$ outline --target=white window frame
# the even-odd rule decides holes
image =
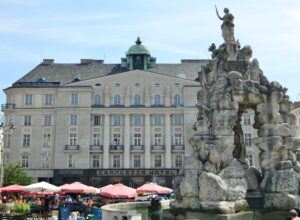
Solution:
[[[181,104],[181,98],[179,94],[175,94],[177,95],[174,95],[173,102],[174,105],[176,106],[180,106]]]
[[[140,94],[136,94],[135,96],[134,94],[134,103],[132,104],[137,105],[141,105],[141,95]]]
[[[121,156],[119,155],[115,155],[114,153],[112,161],[112,167],[115,168],[121,168]]]
[[[51,126],[52,124],[52,115],[44,115],[44,126]]]
[[[44,105],[47,106],[52,106],[53,104],[53,94],[45,94],[44,97]]]
[[[162,133],[155,132],[154,135],[154,145],[157,146],[161,146],[162,144]]]
[[[71,97],[70,104],[73,105],[78,105],[79,96],[77,92],[75,93],[74,91],[72,94],[71,92]]]
[[[23,135],[23,139],[22,143],[23,145],[21,146],[26,147],[30,147],[31,138],[31,134],[29,133],[24,133]]]
[[[142,166],[141,157],[142,156],[138,154],[134,154],[133,157],[133,168],[141,168]]]
[[[30,162],[30,155],[28,154],[22,154],[21,157],[21,166],[25,168],[29,168]]]
[[[141,146],[142,141],[142,137],[141,133],[134,133],[133,138],[134,136],[134,146]]]
[[[244,119],[244,125],[251,125],[251,115],[249,114],[244,114],[243,121]]]
[[[161,125],[162,123],[161,122],[162,116],[160,115],[155,114],[154,116],[153,114],[153,124],[156,125]]]
[[[91,164],[92,162],[91,166],[92,164],[92,168],[100,168],[101,166],[100,161],[101,163],[101,155],[99,154],[92,154],[91,157],[92,157],[91,160],[92,158]]]
[[[78,123],[78,116],[75,114],[71,114],[70,117],[70,125],[77,125]]]
[[[28,106],[32,106],[33,102],[33,95],[31,94],[25,94],[25,105]]]
[[[69,135],[69,145],[72,146],[76,146],[77,144],[77,133],[73,132],[70,132]]]
[[[115,94],[117,95],[114,95],[114,105],[121,105],[121,96],[119,94]]]
[[[93,115],[93,125],[96,126],[100,126],[101,124],[101,115]]]
[[[161,96],[159,94],[155,94],[154,97],[154,105],[157,106],[161,105]]]
[[[183,155],[179,154],[175,155],[175,161],[174,159],[175,164],[174,164],[176,168],[178,168],[182,167],[183,163]]]
[[[134,115],[133,118],[133,124],[136,126],[140,126],[142,123],[142,116],[140,115]]]
[[[181,146],[183,143],[183,138],[181,137],[183,137],[182,133],[176,133],[178,132],[174,133],[174,145],[179,146]]]
[[[244,140],[245,146],[252,146],[252,137],[251,133],[244,133]]]
[[[121,124],[121,115],[113,115],[113,125],[116,126],[120,126]]]
[[[32,124],[32,116],[30,115],[24,115],[24,126],[31,126]]]
[[[45,147],[50,147],[51,145],[51,133],[44,133],[43,136],[43,141],[42,146]]]
[[[101,100],[102,102],[101,97],[100,95],[95,95],[94,98],[94,105],[98,106],[101,105]]]
[[[93,145],[96,146],[100,146],[101,144],[101,134],[99,133],[93,133]]]
[[[162,155],[160,154],[155,154],[154,157],[154,166],[155,168],[159,168],[162,167]]]

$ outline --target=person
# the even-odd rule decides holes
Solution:
[[[300,220],[300,217],[299,219],[298,214],[296,210],[295,209],[291,209],[293,210],[290,210],[289,214],[289,218],[287,219],[294,220]]]
[[[235,41],[234,36],[234,22],[233,24],[234,16],[230,13],[228,8],[224,8],[224,13],[226,14],[222,17],[220,16],[218,12],[217,7],[216,8],[216,13],[219,19],[223,21],[223,22],[221,26],[222,31],[222,35],[224,39],[225,43],[232,42],[234,42]]]
[[[40,197],[36,198],[35,203],[35,205],[40,206],[42,205],[42,202],[40,198],[38,198]]]
[[[65,200],[66,203],[72,203],[73,201],[70,195],[67,195],[67,198]]]
[[[0,196],[0,204],[2,204],[3,203],[1,194]]]

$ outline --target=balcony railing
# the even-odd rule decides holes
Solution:
[[[144,146],[142,145],[136,146],[138,145],[131,145],[130,150],[132,153],[140,153],[144,152]]]
[[[103,150],[103,145],[90,145],[90,152],[102,152]]]
[[[124,146],[122,145],[110,145],[110,152],[115,152],[116,153],[125,151],[124,150]]]
[[[80,145],[65,145],[64,151],[67,152],[79,152],[80,150]]]
[[[2,104],[1,107],[2,110],[7,109],[15,109],[15,104],[11,103],[5,103],[7,104]]]
[[[172,145],[172,152],[184,152],[185,150],[185,146],[183,145]]]
[[[151,151],[154,152],[164,152],[165,150],[165,146],[163,145],[152,145],[151,147]]]

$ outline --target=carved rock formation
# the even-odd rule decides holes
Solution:
[[[212,60],[199,73],[199,80],[201,87],[197,94],[198,104],[197,102],[198,111],[197,120],[194,125],[195,135],[190,139],[190,143],[194,150],[193,157],[186,159],[174,189],[177,196],[176,201],[172,203],[170,207],[193,208],[208,210],[214,210],[220,213],[233,213],[247,207],[246,197],[247,189],[252,190],[261,189],[265,199],[265,207],[276,207],[280,209],[289,209],[297,206],[299,194],[300,163],[296,159],[296,152],[300,147],[300,139],[295,137],[295,117],[290,113],[291,103],[286,93],[286,89],[277,82],[269,82],[263,74],[256,59],[250,60],[253,51],[249,45],[240,49],[239,43],[235,42],[235,46],[224,43],[218,48],[213,44],[209,49],[212,53]],[[255,110],[255,119],[254,128],[258,129],[258,137],[253,139],[253,143],[259,147],[261,160],[262,178],[255,169],[250,170],[246,158],[243,131],[240,123],[242,114],[249,108]],[[245,173],[249,175],[246,181]],[[236,51],[234,55],[230,49]]]

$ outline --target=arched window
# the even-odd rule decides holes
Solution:
[[[154,97],[154,105],[161,105],[161,99],[160,95],[156,94]]]
[[[134,98],[134,105],[141,105],[141,96],[139,95],[135,95]]]
[[[173,102],[175,106],[177,106],[181,105],[180,95],[178,94],[177,93],[174,97],[174,101],[173,99],[174,102]]]
[[[94,100],[94,105],[101,105],[101,96],[99,95],[95,95]]]
[[[121,99],[120,95],[115,95],[114,98],[114,105],[121,105]]]

